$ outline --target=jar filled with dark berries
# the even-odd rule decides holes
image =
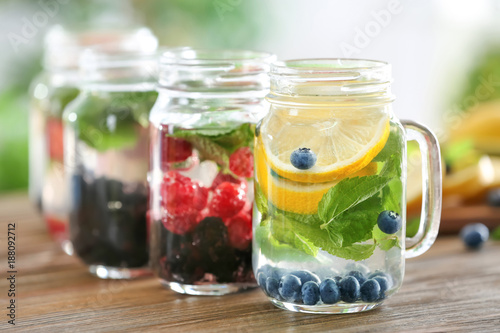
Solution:
[[[78,68],[79,56],[86,48],[107,43],[114,43],[133,44],[137,48],[157,44],[157,39],[148,28],[137,28],[117,29],[107,28],[87,30],[77,29],[68,29],[61,26],[54,26],[48,32],[44,41],[44,51],[43,70],[32,83],[31,88],[29,143],[29,187],[30,197],[40,208],[48,230],[53,239],[58,242],[66,253],[72,254],[72,248],[68,233],[68,223],[69,205],[64,173],[63,146],[63,124],[62,115],[65,108],[79,93],[79,86],[82,82]]]
[[[149,113],[157,98],[156,86],[158,56],[155,45],[144,49],[138,49],[133,45],[110,45],[86,51],[80,60],[83,82],[80,95],[65,109],[64,116],[65,161],[69,186],[70,212],[69,220],[70,237],[75,253],[89,268],[90,272],[101,278],[131,278],[149,274],[148,263],[147,209],[148,193],[147,185],[149,133]]]
[[[153,269],[164,286],[180,293],[199,295],[221,295],[240,291],[256,285],[252,269],[252,209],[254,197],[253,184],[253,141],[257,123],[266,113],[264,98],[269,88],[268,69],[275,56],[267,53],[231,50],[217,51],[182,48],[168,50],[160,59],[159,96],[150,116],[151,161],[149,178],[150,184],[150,208],[148,215],[152,222],[150,256]]]

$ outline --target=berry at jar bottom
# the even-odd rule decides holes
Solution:
[[[283,301],[296,304],[302,304],[311,306],[318,305],[334,305],[338,303],[371,303],[383,301],[393,286],[392,277],[386,273],[379,271],[369,273],[368,269],[364,275],[360,270],[346,272],[344,275],[333,276],[331,273],[322,279],[316,273],[306,270],[301,270],[293,271],[268,265],[264,265],[257,270],[257,282],[266,295],[279,301]]]

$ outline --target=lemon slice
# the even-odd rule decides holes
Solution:
[[[264,146],[265,157],[272,169],[280,176],[289,180],[306,183],[320,183],[329,182],[346,177],[364,168],[384,147],[389,135],[390,127],[388,115],[380,111],[363,113],[363,116],[344,113],[342,116],[334,115],[325,118],[324,109],[321,114],[321,118],[316,115],[319,111],[311,110],[310,114],[303,111],[294,113],[292,109],[290,112],[277,113],[266,122],[261,131],[262,135],[262,142]],[[309,148],[317,155],[317,162],[313,167],[307,170],[299,170],[290,163],[290,153],[299,148]]]
[[[296,182],[270,175],[271,171],[263,155],[265,152],[259,139],[257,141],[255,152],[256,156],[256,178],[264,194],[273,205],[282,210],[302,214],[312,214],[317,213],[318,205],[323,196],[328,190],[336,185],[340,180],[322,183],[306,183]],[[351,176],[363,176],[376,174],[378,168],[377,163],[373,162],[369,164],[364,168]]]

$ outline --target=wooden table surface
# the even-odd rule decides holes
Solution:
[[[345,332],[500,332],[500,242],[488,242],[482,250],[477,252],[466,251],[457,237],[440,238],[429,252],[418,258],[408,260],[404,285],[398,293],[378,309],[360,314],[330,315],[318,315],[295,313],[274,308],[260,290],[219,297],[199,297],[180,295],[161,287],[155,277],[132,281],[101,280],[91,276],[77,259],[66,255],[50,239],[41,220],[23,193],[0,196],[0,238],[2,277],[0,284],[1,321],[0,329],[13,328],[7,322],[8,291],[7,270],[7,223],[16,223],[16,329],[20,331],[49,332],[167,331],[172,332],[311,332],[341,330]]]

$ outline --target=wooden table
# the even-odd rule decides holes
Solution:
[[[294,313],[278,309],[271,305],[260,290],[253,290],[245,293],[220,297],[197,297],[180,295],[161,287],[155,277],[132,281],[114,281],[100,280],[88,274],[85,267],[75,258],[62,253],[48,236],[43,223],[30,204],[25,194],[0,196],[1,236],[0,240],[2,276],[0,287],[1,318],[0,329],[12,327],[7,322],[8,291],[6,245],[7,224],[16,222],[16,258],[17,264],[16,285],[16,328],[21,331],[50,332],[96,331],[103,332],[111,331],[226,332],[309,332],[341,330],[345,332],[455,332],[500,332],[500,243],[489,242],[480,252],[467,252],[456,237],[440,238],[431,250],[419,258],[408,260],[405,281],[401,291],[379,308],[366,313],[345,315],[314,315]]]

